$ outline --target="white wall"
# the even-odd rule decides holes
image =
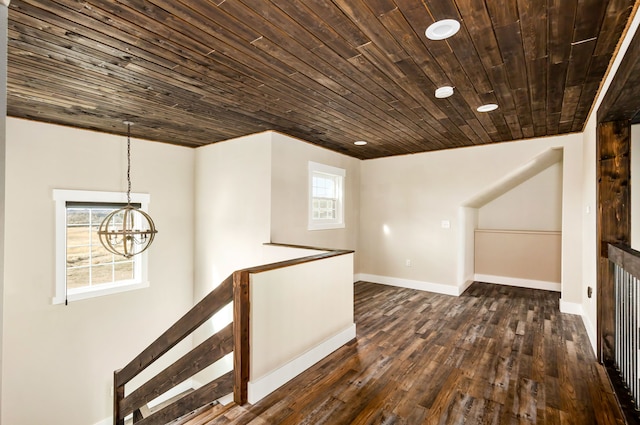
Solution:
[[[582,222],[582,202],[583,148],[581,135],[576,134],[566,137],[571,137],[571,142],[564,145],[563,167],[562,218],[562,275],[561,279],[562,289],[560,304],[561,311],[570,305],[579,305],[581,298],[581,288],[583,280],[582,273],[582,259],[580,250],[583,245]]]
[[[562,162],[553,165],[513,189],[478,209],[478,228],[483,229],[556,231],[561,231],[562,225]]]
[[[594,113],[588,121],[583,134],[584,145],[583,156],[583,176],[582,205],[583,225],[582,223],[583,244],[581,253],[583,281],[581,291],[581,306],[585,327],[588,333],[595,353],[596,347],[597,299],[597,245],[596,226],[598,207],[596,196],[596,166],[597,162],[596,155],[596,119]],[[587,298],[587,287],[593,288],[593,298]]]
[[[580,251],[580,201],[570,194],[581,191],[582,162],[581,135],[572,135],[552,137],[364,161],[361,168],[361,213],[359,250],[361,255],[361,272],[369,277],[390,277],[423,284],[424,290],[439,284],[457,289],[463,274],[458,271],[464,268],[462,251],[467,249],[462,242],[467,237],[461,234],[461,220],[466,220],[458,211],[470,199],[484,192],[498,181],[549,148],[561,146],[564,150],[563,183],[563,298],[579,301],[580,272],[581,268],[579,255],[564,254],[568,250]],[[572,225],[571,221],[578,223],[578,227]]]
[[[132,139],[132,190],[151,194],[149,212],[160,231],[148,253],[150,288],[74,302],[67,305],[51,305],[55,287],[54,240],[55,213],[52,189],[75,189],[105,191],[126,191],[126,138],[17,119],[7,119],[6,246],[5,261],[3,398],[2,423],[16,425],[51,424],[86,425],[98,422],[112,415],[111,385],[114,370],[122,367],[184,313],[192,305],[193,265],[193,149]]]
[[[356,336],[353,312],[353,253],[250,275],[251,316],[250,320],[251,374],[249,385],[249,402],[254,403]]]
[[[194,303],[201,299],[236,270],[262,264],[264,242],[269,242],[271,191],[271,145],[269,133],[260,133],[202,147],[196,149],[195,208],[195,258]],[[233,319],[232,308],[225,308],[196,332],[194,342],[198,343],[225,326]],[[205,383],[233,369],[233,360],[231,356],[227,356],[195,378],[198,383]]]
[[[276,132],[272,132],[272,172],[271,241],[335,249],[350,249],[357,250],[359,210],[360,160],[322,148]],[[317,162],[346,170],[345,183],[345,227],[341,229],[319,230],[307,230],[308,218],[308,161]]]
[[[251,275],[251,347],[251,381],[262,377],[314,347],[317,343],[329,338],[353,325],[353,260],[349,254],[319,261],[308,262],[291,267],[277,269]]]
[[[248,136],[202,147],[196,149],[196,167],[195,214],[197,231],[195,237],[195,301],[199,300],[219,284],[230,274],[236,270],[260,264],[262,256],[262,244],[270,241],[271,199],[271,146],[269,133],[261,133],[256,135]]]
[[[4,270],[5,200],[6,134],[7,89],[7,50],[8,4],[8,0],[0,6],[0,276],[3,276],[0,280],[0,413],[3,409],[2,385],[3,377],[3,352],[4,294]],[[0,425],[2,422],[2,415],[0,415]]]

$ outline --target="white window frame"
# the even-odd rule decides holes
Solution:
[[[55,230],[56,234],[55,249],[56,268],[55,275],[55,295],[53,299],[53,304],[60,304],[138,289],[148,287],[148,268],[147,253],[144,252],[134,257],[134,279],[103,284],[85,288],[79,288],[68,290],[66,286],[66,259],[67,255],[66,242],[66,234],[67,224],[66,220],[67,208],[67,202],[121,203],[126,204],[127,200],[126,193],[118,192],[111,192],[53,189],[53,198],[55,202],[56,218]],[[150,201],[150,195],[141,193],[131,193],[131,203],[142,205],[140,209],[147,212]]]
[[[308,230],[316,230],[337,229],[345,227],[344,216],[344,210],[345,186],[344,182],[346,175],[346,170],[344,169],[323,164],[309,161],[308,166]],[[313,219],[313,178],[314,174],[326,174],[336,178],[336,190],[337,194],[336,215],[336,219]]]

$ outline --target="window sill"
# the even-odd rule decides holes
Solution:
[[[341,229],[345,228],[345,224],[343,223],[315,223],[311,224],[311,222],[308,226],[308,231],[321,230]]]
[[[64,297],[54,297],[52,301],[53,305],[65,304],[65,302],[73,302],[91,298],[114,294],[140,289],[146,288],[150,286],[148,281],[137,283],[127,283],[107,285],[103,287],[81,290],[77,290],[69,293]]]

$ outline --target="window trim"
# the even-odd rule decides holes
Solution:
[[[345,228],[344,211],[345,185],[346,170],[344,169],[310,161],[308,164],[308,230],[321,230]],[[319,173],[328,174],[339,178],[337,186],[337,195],[336,218],[330,220],[313,218],[313,179],[314,173]]]
[[[134,262],[135,271],[139,273],[140,279],[110,283],[88,288],[76,288],[70,294],[66,287],[66,230],[67,226],[66,219],[67,202],[106,203],[114,203],[127,204],[127,193],[119,192],[113,192],[53,189],[53,198],[55,205],[55,294],[52,300],[52,305],[61,304],[133,290],[149,287],[148,276],[148,263],[147,252],[140,253],[140,261]],[[131,203],[140,204],[143,211],[147,211],[151,195],[142,193],[131,193]]]

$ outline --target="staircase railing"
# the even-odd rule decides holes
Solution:
[[[244,277],[245,271],[239,271],[232,274],[122,369],[114,372],[114,424],[123,425],[126,417],[133,413],[134,423],[138,425],[163,424],[182,416],[232,392],[236,403],[241,404],[246,403],[248,374],[248,279]],[[234,302],[234,318],[232,323],[203,342],[125,397],[125,385],[177,344],[191,334],[200,326],[233,300]],[[157,397],[198,373],[231,352],[234,352],[234,371],[227,373],[154,413],[146,417],[142,416],[141,409]]]
[[[608,257],[613,269],[615,295],[615,339],[614,348],[615,362],[614,367],[617,376],[611,377],[615,386],[624,386],[623,390],[616,388],[621,405],[630,404],[631,409],[625,409],[626,415],[631,411],[635,411],[635,419],[638,419],[637,413],[640,408],[640,378],[638,369],[640,365],[639,361],[640,353],[640,252],[624,246],[608,244]]]
[[[236,271],[199,302],[173,325],[123,368],[114,372],[114,425],[124,425],[126,416],[133,414],[133,422],[137,425],[148,425],[165,424],[233,392],[234,403],[241,405],[246,403],[250,373],[249,356],[249,329],[250,313],[249,290],[250,274],[263,272],[346,254],[354,252],[349,250],[334,250],[296,259],[273,263]],[[233,302],[233,322],[203,342],[126,396],[125,386],[168,351],[191,334],[231,302]],[[233,370],[186,395],[157,411],[146,415],[142,414],[149,402],[192,377],[233,351]],[[310,247],[282,245],[296,248],[319,249]]]

